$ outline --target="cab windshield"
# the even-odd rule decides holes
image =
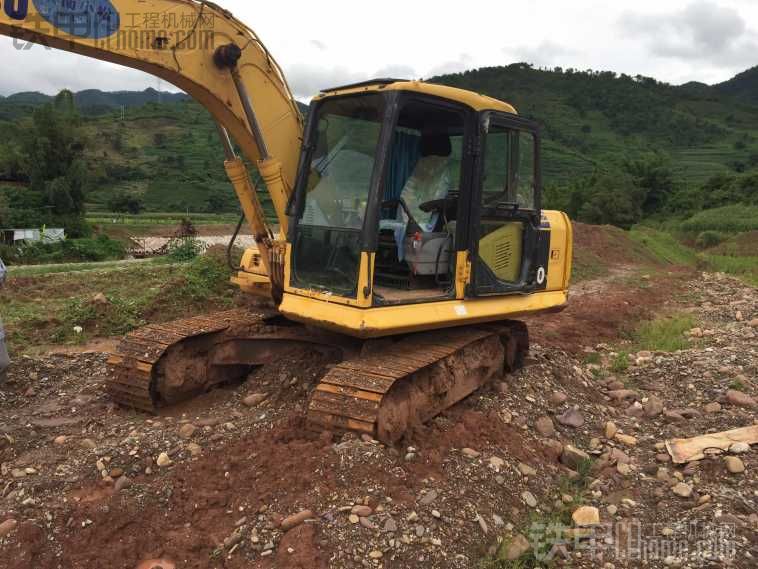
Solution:
[[[375,164],[384,111],[383,97],[379,94],[331,99],[316,108],[315,130],[309,143],[312,149],[307,159],[307,179],[299,189],[304,195],[299,196],[299,215],[293,257],[293,285],[302,288],[327,290],[338,294],[354,296],[357,288],[361,249],[361,236]]]

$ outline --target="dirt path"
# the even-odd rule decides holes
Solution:
[[[63,353],[18,361],[0,397],[0,567],[15,569],[135,569],[143,560],[166,559],[165,568],[476,568],[489,553],[512,549],[522,535],[559,558],[566,555],[568,567],[640,567],[643,554],[649,566],[716,567],[725,563],[695,556],[716,551],[728,557],[733,567],[755,567],[758,487],[756,451],[741,456],[745,473],[728,474],[723,457],[714,457],[684,468],[669,465],[660,446],[665,439],[748,425],[756,421],[756,408],[736,406],[726,392],[738,388],[755,398],[758,367],[757,292],[732,280],[709,275],[661,274],[646,278],[629,267],[576,289],[569,309],[561,314],[530,319],[534,347],[526,368],[480,392],[411,435],[399,448],[346,436],[340,440],[304,432],[301,418],[310,390],[329,363],[312,354],[254,373],[243,386],[215,391],[188,406],[155,418],[114,408],[103,394],[107,357],[99,352]],[[612,345],[639,318],[666,310],[690,311],[704,332],[682,353],[634,354],[629,370],[613,371]],[[555,529],[582,504],[598,508],[603,524],[592,540],[555,535]],[[281,520],[308,509],[311,519],[286,531]],[[575,462],[571,444],[595,461],[591,473]],[[680,482],[692,490],[688,498],[675,495],[671,489]],[[266,394],[264,403],[244,402],[250,394]],[[606,431],[609,420],[630,440]]]

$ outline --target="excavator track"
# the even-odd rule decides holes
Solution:
[[[156,383],[158,363],[171,348],[190,338],[222,332],[233,326],[257,324],[261,322],[262,316],[243,309],[238,309],[164,323],[145,326],[127,335],[119,345],[117,353],[112,355],[108,361],[113,371],[107,385],[107,391],[117,404],[152,413],[157,411],[160,401]]]
[[[528,332],[521,322],[507,322],[496,326],[482,327],[465,327],[406,336],[403,340],[381,348],[377,352],[348,360],[334,367],[324,376],[311,397],[307,418],[311,429],[365,433],[387,443],[396,442],[414,425],[428,420],[467,396],[497,374],[520,367],[528,347]]]
[[[528,348],[528,332],[521,322],[505,322],[494,325],[469,326],[367,341],[356,346],[343,336],[316,333],[298,325],[278,326],[263,314],[240,309],[143,327],[129,334],[109,360],[113,370],[106,388],[114,401],[123,406],[154,413],[162,406],[178,401],[222,382],[224,377],[211,375],[208,370],[219,367],[233,370],[280,360],[299,346],[319,346],[342,354],[313,391],[307,412],[307,424],[312,430],[351,431],[369,435],[387,443],[394,443],[413,427],[430,419],[464,398],[496,376],[519,367]]]

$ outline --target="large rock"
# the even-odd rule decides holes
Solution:
[[[158,457],[156,462],[159,467],[167,467],[172,465],[173,463],[168,454],[166,453],[161,453]]]
[[[572,408],[568,410],[564,413],[556,417],[556,420],[562,425],[567,426],[573,428],[578,428],[584,425],[585,421],[584,416],[577,410]]]
[[[726,395],[726,398],[729,403],[736,406],[752,409],[758,407],[758,403],[754,398],[747,394],[743,392],[736,390],[729,390]]]
[[[352,508],[351,513],[359,516],[360,517],[367,517],[372,515],[373,511],[371,507],[363,505],[357,505]]]
[[[740,474],[745,472],[745,467],[744,463],[740,458],[733,456],[729,456],[724,459],[726,467],[729,473],[734,474]]]
[[[300,525],[309,519],[313,519],[315,514],[310,510],[305,510],[290,516],[286,518],[282,521],[280,526],[283,531],[288,531]]]
[[[606,439],[613,439],[618,432],[618,428],[616,424],[612,421],[608,421],[605,426],[605,435]]]
[[[598,508],[588,506],[584,506],[576,510],[572,515],[572,519],[575,525],[579,527],[588,527],[595,526],[600,524],[600,514]]]
[[[256,393],[247,396],[243,400],[243,404],[248,407],[255,407],[261,404],[267,399],[268,395],[263,393]]]
[[[566,445],[563,450],[561,457],[561,462],[570,468],[576,470],[582,463],[590,460],[590,456],[585,452],[571,445]]]
[[[520,534],[516,534],[508,543],[505,549],[505,559],[509,561],[514,561],[520,558],[526,554],[531,550],[531,545],[526,537]]]
[[[14,530],[17,526],[17,521],[13,519],[9,519],[0,524],[0,538],[4,538]]]
[[[673,493],[683,498],[688,498],[692,496],[693,492],[693,488],[689,485],[685,483],[681,482],[672,488]]]
[[[549,403],[554,406],[559,406],[563,404],[567,401],[568,397],[565,393],[561,392],[555,392],[551,394],[549,399]]]
[[[655,396],[651,396],[643,405],[644,410],[646,416],[651,418],[656,417],[662,414],[664,410],[664,404],[662,400]]]
[[[551,418],[547,416],[542,416],[535,421],[535,428],[539,434],[545,437],[553,437],[556,433],[554,424]]]
[[[196,426],[190,423],[188,423],[183,425],[179,430],[179,436],[184,439],[191,439],[197,430]]]
[[[633,447],[636,446],[638,442],[636,438],[632,436],[623,434],[621,433],[617,433],[614,438],[617,441],[627,446]]]
[[[628,400],[635,400],[639,398],[637,391],[626,389],[621,389],[619,390],[613,390],[608,392],[608,396],[612,399],[616,401],[620,402]]]

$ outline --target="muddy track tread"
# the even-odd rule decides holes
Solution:
[[[469,327],[450,330],[421,333],[407,337],[403,340],[383,349],[380,354],[370,354],[343,362],[332,368],[321,380],[314,392],[309,403],[307,419],[310,428],[343,431],[351,430],[366,433],[375,436],[378,431],[378,416],[382,398],[388,393],[397,382],[456,353],[471,344],[493,335],[492,331]]]
[[[243,309],[237,309],[222,312],[142,327],[126,336],[108,362],[111,368],[111,375],[107,383],[107,390],[112,399],[120,405],[150,412],[156,412],[158,403],[155,391],[155,366],[170,348],[187,339],[207,334],[224,331],[234,325],[247,325],[260,323],[260,316]]]

